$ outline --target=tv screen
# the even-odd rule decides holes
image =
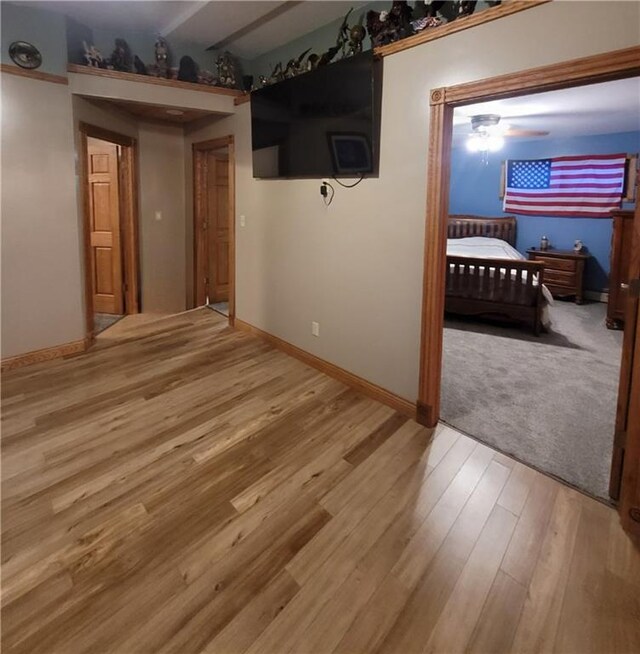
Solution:
[[[381,61],[375,61],[371,52],[366,52],[254,91],[251,95],[253,175],[258,178],[357,176],[377,173],[380,114]]]

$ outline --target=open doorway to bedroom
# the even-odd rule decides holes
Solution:
[[[135,139],[85,123],[80,123],[82,166],[82,182],[84,203],[86,331],[90,340],[111,327],[126,315],[137,314],[139,310],[139,266],[137,204],[137,183],[136,168],[137,146]]]
[[[640,78],[630,78],[456,107],[453,114],[440,420],[605,501],[617,497],[620,479],[611,478],[626,299],[635,202],[637,156],[640,149]]]
[[[220,138],[193,144],[194,206],[194,275],[195,305],[207,307],[229,318],[233,323],[235,290],[234,286],[235,200],[235,161],[233,136]]]

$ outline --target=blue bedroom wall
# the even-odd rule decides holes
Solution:
[[[637,153],[640,149],[640,132],[626,132],[615,134],[595,135],[555,139],[551,138],[516,142],[507,140],[504,150],[490,156],[487,166],[481,163],[479,154],[469,153],[464,146],[453,148],[452,155],[450,202],[450,213],[473,214],[488,216],[503,216],[502,201],[499,197],[501,163],[506,159],[542,158],[576,154]],[[524,254],[528,248],[538,245],[543,234],[550,239],[552,246],[561,249],[571,249],[576,238],[582,240],[592,257],[587,264],[585,279],[585,289],[600,291],[608,289],[609,261],[612,224],[611,219],[567,218],[536,216],[518,216],[516,248]],[[626,204],[623,208],[630,208],[634,205]]]

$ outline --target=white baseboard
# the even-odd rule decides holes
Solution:
[[[584,297],[589,300],[601,302],[606,303],[608,302],[609,293],[607,292],[590,291],[586,290],[588,291],[584,291]]]

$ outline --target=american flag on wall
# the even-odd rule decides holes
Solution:
[[[532,160],[507,160],[506,185],[503,207],[505,212],[528,215],[542,215],[601,218],[610,216],[610,210],[620,207],[623,194],[626,154],[569,156]]]

